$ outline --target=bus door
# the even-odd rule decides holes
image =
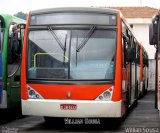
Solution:
[[[13,23],[14,24],[10,24],[9,31],[8,46],[7,55],[8,53],[7,60],[7,76],[8,74],[7,82],[7,86],[9,98],[8,102],[9,106],[9,107],[13,107],[21,104],[17,104],[20,103],[20,71],[21,57],[22,45],[23,39],[22,35],[24,31],[19,28],[18,28],[17,24]]]
[[[132,45],[132,41],[133,37],[132,37],[131,33],[125,25],[126,24],[122,23],[123,31],[122,30],[123,34],[123,39],[126,40],[124,44],[125,44],[124,49],[124,61],[126,69],[127,77],[126,76],[127,86],[127,97],[126,95],[127,99],[126,104],[128,108],[132,103],[132,102],[135,98],[135,91],[134,93],[135,89],[134,87],[135,83],[135,75],[136,77],[135,71],[136,69],[134,61],[134,55],[135,57],[134,50],[135,50]]]
[[[131,40],[131,37],[127,35],[128,36],[122,35],[126,37],[122,37],[126,39],[123,40],[126,40],[126,43],[123,44],[125,44],[124,49],[125,54],[124,52],[125,58],[124,56],[125,62],[124,60],[125,64],[125,65],[127,73],[127,79],[126,77],[127,83],[127,100],[126,102],[128,108],[132,103],[133,99],[135,99],[135,94],[134,96],[135,92],[134,91],[136,90],[133,87],[135,83],[135,66],[133,62],[134,62],[134,49],[132,47],[131,42],[130,38]],[[132,93],[134,92],[134,94]]]
[[[3,32],[2,25],[2,21],[0,18],[0,105],[2,101],[2,95],[3,97],[2,90],[2,50],[3,36]]]
[[[135,84],[135,100],[136,98],[137,100],[138,96],[139,91],[138,93],[139,87],[139,73],[138,66],[139,68],[138,63],[138,48],[139,46],[137,41],[134,37],[133,44],[134,42],[134,52],[135,50],[134,56],[135,70],[135,82],[134,80]]]
[[[136,60],[135,58],[136,66],[136,94],[135,94],[137,98],[140,96],[140,46],[136,40]]]
[[[131,52],[132,50],[131,54],[132,52],[131,58],[132,56],[132,60],[129,62],[130,70],[130,76],[129,74],[130,78],[129,83],[130,81],[129,87],[130,89],[129,90],[130,104],[128,105],[130,105],[134,102],[135,98],[135,87],[136,83],[135,85],[136,78],[135,80],[136,76],[136,73],[135,75],[136,70],[135,61],[134,62],[135,54],[135,46],[133,42],[133,37],[130,31],[128,29],[127,31],[127,35],[129,39],[129,48]],[[129,56],[128,54],[127,56]]]

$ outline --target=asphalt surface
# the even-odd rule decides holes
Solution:
[[[81,119],[67,119],[54,120],[50,123],[45,123],[43,117],[27,116],[21,116],[16,112],[18,111],[11,112],[13,111],[3,112],[5,111],[0,111],[0,133],[51,133],[66,132],[71,133],[80,132],[78,133],[93,132],[114,133],[160,133],[160,119],[158,111],[154,108],[154,92],[148,92],[147,95],[142,98],[138,101],[138,103],[137,107],[133,107],[133,109],[128,113],[127,118],[123,121],[120,122],[116,120],[112,119]]]

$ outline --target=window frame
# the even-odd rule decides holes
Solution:
[[[84,79],[86,80],[73,80],[69,79],[65,80],[61,79],[55,80],[54,78],[53,80],[44,78],[39,79],[35,78],[37,79],[29,79],[28,76],[28,58],[26,58],[26,70],[27,82],[42,83],[40,82],[48,83],[53,82],[51,83],[63,82],[67,83],[82,82],[91,83],[96,82],[100,83],[103,82],[107,83],[105,82],[109,83],[107,82],[114,82],[115,78],[115,67],[114,65],[113,80],[106,80],[108,79],[100,80],[96,80],[90,79],[92,80],[86,79],[88,80]],[[114,63],[116,63],[116,59],[117,43],[117,26],[97,26],[98,28],[103,29],[115,30],[116,34],[115,41],[115,54]],[[87,27],[91,25],[70,25],[71,26],[65,25],[57,25],[53,28],[56,30],[56,29],[60,29],[67,28],[63,30],[69,29],[71,30],[78,26],[78,27],[80,26],[80,30],[82,26],[85,30],[85,28],[89,29]],[[27,56],[25,57],[28,57],[29,52],[28,47],[29,49],[29,44],[28,46],[29,42],[28,43],[29,39],[29,33],[30,31],[39,30],[46,29],[47,26],[43,25],[45,26],[30,26],[28,31],[27,44]],[[69,57],[70,59],[70,54]],[[70,43],[69,45],[71,45]]]

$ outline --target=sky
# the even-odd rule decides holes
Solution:
[[[74,7],[72,6],[80,7],[103,6],[139,6],[148,6],[160,9],[160,0],[0,0],[0,13],[5,13],[14,14],[20,11],[27,13],[31,10],[35,10],[40,9],[58,7]]]

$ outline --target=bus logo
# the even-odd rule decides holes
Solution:
[[[69,99],[71,97],[71,93],[69,92],[67,92],[66,95]]]

